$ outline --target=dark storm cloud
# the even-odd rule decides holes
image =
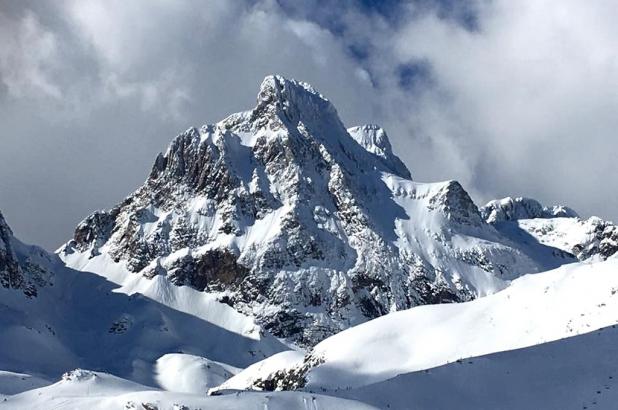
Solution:
[[[617,54],[615,45],[617,8],[612,1],[598,1],[586,6],[574,0],[552,7],[535,1],[399,2],[343,2],[231,1],[187,2],[117,1],[7,2],[0,4],[0,206],[21,238],[53,248],[69,237],[76,223],[93,210],[112,206],[143,181],[156,154],[179,132],[193,125],[217,121],[229,114],[252,107],[261,79],[272,72],[308,81],[334,102],[347,126],[376,121],[386,128],[395,146],[418,180],[458,179],[481,200],[508,194],[531,195],[548,202],[564,202],[583,212],[618,218],[615,154]]]

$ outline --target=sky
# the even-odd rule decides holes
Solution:
[[[556,2],[533,0],[418,0],[410,1],[330,0],[219,0],[197,1],[145,0],[61,0],[52,2],[0,0],[0,209],[19,238],[53,250],[70,238],[76,225],[94,210],[110,208],[143,183],[156,157],[178,133],[190,127],[218,121],[231,113],[253,108],[261,80],[272,72],[310,83],[333,102],[346,126],[377,122],[387,131],[395,150],[419,182],[458,179],[479,205],[495,197],[530,196],[547,205],[568,204],[583,216],[595,215],[618,221],[618,24],[618,3],[614,0],[563,0]]]

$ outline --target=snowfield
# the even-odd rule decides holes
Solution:
[[[235,410],[239,409],[256,410],[288,410],[292,409],[315,410],[331,409],[350,410],[374,410],[378,408],[357,401],[302,392],[240,393],[227,396],[208,397],[204,395],[176,393],[169,392],[142,386],[108,374],[77,369],[64,376],[62,380],[52,385],[27,391],[7,398],[0,405],[1,409],[24,410],[74,409],[105,410],[117,409],[130,410],[197,410]]]
[[[292,351],[281,352],[241,370],[197,356],[184,354],[166,354],[156,362],[158,387],[147,386],[101,372],[78,370],[67,373],[56,383],[6,372],[0,378],[0,389],[5,395],[0,408],[15,409],[76,409],[155,408],[160,409],[428,409],[508,409],[537,408],[542,403],[542,409],[610,409],[618,398],[618,328],[618,258],[614,256],[606,261],[571,264],[552,271],[521,277],[501,292],[466,303],[415,307],[407,311],[395,312],[332,336],[316,346],[307,356],[320,358],[321,363],[306,372],[306,384],[299,391],[285,392],[240,391],[279,372],[284,375],[307,363],[302,352]],[[207,396],[206,389],[222,379],[228,379],[210,391],[221,395]]]

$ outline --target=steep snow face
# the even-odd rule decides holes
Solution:
[[[263,81],[254,110],[234,114],[216,124],[190,129],[174,139],[165,154],[159,155],[145,184],[112,210],[96,212],[78,225],[74,238],[58,253],[70,267],[96,272],[124,286],[136,276],[204,290],[260,323],[277,336],[309,346],[340,330],[390,312],[421,304],[462,301],[497,291],[519,274],[547,269],[575,260],[568,254],[536,243],[520,245],[503,236],[483,220],[475,204],[458,182],[423,184],[410,181],[410,172],[393,153],[385,132],[375,125],[345,129],[331,103],[307,84],[272,75]],[[108,260],[118,265],[110,268]]]
[[[517,278],[506,290],[466,303],[415,307],[405,311],[395,312],[344,331],[321,342],[301,361],[293,355],[277,369],[272,366],[260,367],[259,363],[246,370],[250,377],[240,373],[228,382],[236,388],[241,387],[242,381],[251,381],[258,389],[264,385],[282,388],[292,385],[311,390],[343,390],[380,382],[402,374],[431,368],[463,359],[502,351],[522,348],[582,334],[617,324],[618,294],[618,259],[611,258],[603,262],[570,264],[551,271]],[[263,372],[255,371],[264,368]]]
[[[217,364],[222,368],[245,367],[259,360],[286,349],[284,345],[262,329],[249,317],[216,300],[214,296],[186,287],[174,286],[161,277],[151,280],[139,277],[121,287],[97,275],[67,268],[57,256],[47,254],[41,249],[25,245],[12,236],[4,235],[5,242],[11,245],[10,261],[15,261],[18,273],[27,279],[45,272],[45,281],[42,286],[32,281],[32,288],[0,286],[0,371],[0,392],[21,387],[10,380],[16,372],[41,376],[30,381],[52,380],[68,370],[78,367],[102,369],[143,384],[157,385],[159,378],[165,381],[174,368],[173,361],[156,362],[165,354],[184,352],[231,365]],[[3,234],[10,231],[4,222]],[[0,270],[7,266],[0,263]]]
[[[403,176],[410,180],[411,178],[409,171],[403,162],[393,153],[391,144],[384,130],[377,125],[373,124],[353,127],[347,130],[350,136],[369,153],[373,154],[379,158],[387,168],[391,169],[394,174]]]
[[[603,220],[597,217],[582,219],[570,208],[563,206],[544,207],[537,201],[527,198],[506,198],[492,201],[480,209],[482,217],[503,234],[518,242],[526,241],[525,235],[531,237],[541,243],[574,254],[580,261],[595,257],[603,260],[618,252],[618,227],[611,222]]]

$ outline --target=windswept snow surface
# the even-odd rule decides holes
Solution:
[[[554,410],[588,410],[599,409],[608,410],[618,408],[618,329],[613,325],[586,334],[526,348],[466,359],[432,369],[399,375],[391,379],[352,390],[340,390],[334,394],[368,403],[382,409],[447,410],[457,409],[466,410],[492,409],[509,410],[533,409]]]
[[[157,382],[163,389],[174,392],[200,394],[206,394],[209,388],[220,385],[241,370],[223,363],[212,361],[202,357],[185,354],[177,354],[171,353],[165,355],[158,359],[156,364]]]
[[[52,384],[53,383],[45,379],[28,374],[12,372],[0,370],[0,400],[7,395],[12,395]]]
[[[8,397],[0,404],[0,408],[10,410],[46,410],[53,409],[64,410],[77,409],[100,410],[114,410],[118,409],[133,410],[155,409],[160,410],[236,410],[240,409],[255,410],[289,410],[293,409],[314,410],[375,410],[379,408],[355,401],[303,392],[284,392],[264,393],[248,392],[225,396],[208,397],[204,395],[176,393],[153,389],[104,373],[78,369],[64,376],[62,380],[52,385]]]

